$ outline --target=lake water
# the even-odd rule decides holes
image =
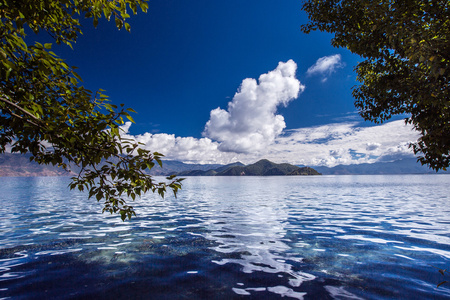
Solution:
[[[242,299],[364,299],[449,299],[450,284],[436,285],[450,276],[442,276],[437,270],[450,268],[450,175],[404,175],[396,176],[232,177],[188,177],[178,198],[161,199],[151,193],[134,203],[138,216],[123,223],[119,217],[100,213],[101,205],[84,194],[67,189],[69,178],[0,178],[0,298],[27,299]]]

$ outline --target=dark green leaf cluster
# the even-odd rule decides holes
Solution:
[[[446,0],[413,0],[409,1],[389,0],[364,1],[348,0],[335,1],[327,0],[305,0],[302,7],[309,15],[310,23],[302,26],[303,32],[308,33],[312,30],[320,30],[335,34],[331,44],[337,47],[344,47],[366,59],[355,67],[360,85],[354,88],[355,104],[364,119],[376,122],[384,122],[394,115],[408,114],[407,120],[421,135],[420,139],[411,145],[421,162],[436,170],[444,169],[450,165],[450,12],[450,2]]]
[[[122,220],[135,214],[133,208],[125,203],[124,196],[134,198],[150,190],[163,196],[168,187],[176,194],[181,185],[181,179],[167,178],[169,182],[156,183],[146,172],[157,163],[161,164],[161,154],[139,148],[140,144],[124,139],[120,133],[120,126],[124,124],[124,119],[134,121],[130,115],[133,110],[111,104],[101,90],[95,94],[81,85],[81,78],[60,58],[51,51],[52,44],[30,43],[30,37],[25,34],[30,29],[36,33],[44,31],[50,34],[56,42],[71,45],[82,31],[77,17],[93,18],[95,26],[102,15],[108,19],[114,16],[117,28],[125,27],[129,31],[127,8],[136,13],[138,5],[145,12],[149,6],[145,1],[135,0],[66,0],[58,1],[36,0],[0,0],[0,22],[0,153],[5,152],[8,145],[13,152],[32,153],[31,159],[41,164],[57,165],[67,169],[76,166],[81,170],[78,176],[73,178],[70,188],[87,189],[90,197],[105,201],[104,211],[121,214]]]

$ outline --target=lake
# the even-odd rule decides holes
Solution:
[[[438,270],[450,268],[450,175],[377,175],[371,176],[218,177],[188,177],[177,199],[170,196],[164,199],[149,194],[133,203],[138,215],[130,221],[122,222],[119,217],[101,213],[101,205],[84,194],[67,188],[70,179],[61,177],[0,178],[0,298],[27,299],[276,299],[280,298],[291,299],[449,299],[450,284],[436,285],[450,277],[441,275]]]

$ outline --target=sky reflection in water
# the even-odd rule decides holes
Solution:
[[[160,199],[154,195],[148,195],[134,204],[139,217],[123,223],[118,217],[100,214],[101,206],[94,201],[87,201],[85,194],[67,191],[67,178],[0,178],[0,298],[7,297],[37,298],[50,297],[73,299],[80,298],[105,298],[112,293],[117,298],[246,298],[265,299],[283,297],[298,299],[360,299],[425,298],[444,299],[450,296],[449,287],[435,285],[444,279],[434,267],[447,268],[450,261],[450,225],[447,187],[450,180],[448,175],[406,176],[331,176],[309,177],[189,177],[178,199]]]

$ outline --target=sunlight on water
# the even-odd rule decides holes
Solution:
[[[154,195],[148,195],[134,203],[138,216],[130,221],[122,222],[119,217],[100,213],[102,205],[86,198],[86,194],[67,190],[68,178],[0,178],[0,298],[25,298],[109,299],[113,294],[115,299],[240,298],[268,299],[284,297],[294,299],[443,299],[450,297],[450,289],[446,285],[436,288],[437,284],[445,279],[436,268],[447,269],[450,264],[450,230],[448,186],[450,179],[449,175],[405,176],[327,176],[305,177],[189,177],[177,199],[171,198],[161,199]]]

